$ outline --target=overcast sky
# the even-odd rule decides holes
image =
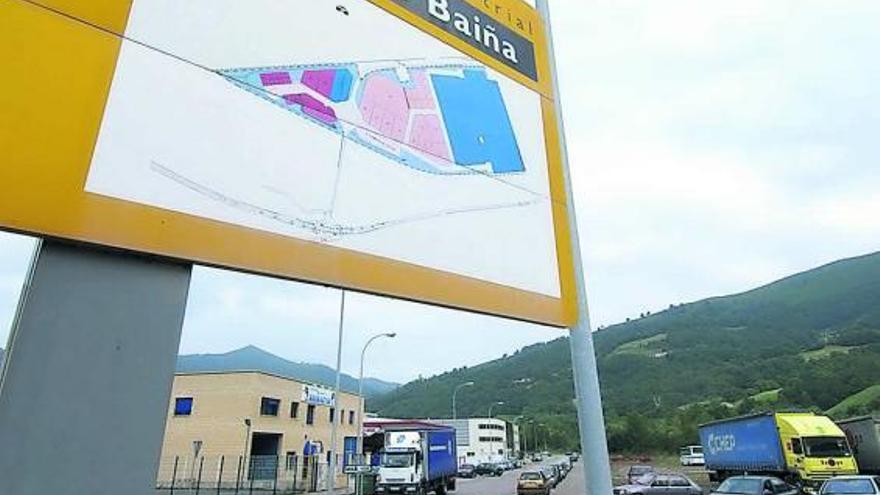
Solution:
[[[742,290],[834,260],[880,250],[880,144],[880,72],[876,52],[880,42],[880,1],[739,0],[735,2],[555,0],[552,5],[570,155],[594,326],[612,324],[646,310]],[[339,293],[335,290],[206,269],[195,269],[180,352],[223,352],[251,343],[288,359],[334,364]],[[355,374],[361,345],[375,331],[397,331],[398,339],[375,343],[368,366],[369,374],[399,382],[498,357],[530,343],[557,338],[562,331],[481,316],[352,294],[347,303],[344,370]],[[0,234],[0,342],[5,342],[32,244],[28,238]]]

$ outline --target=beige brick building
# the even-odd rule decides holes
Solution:
[[[358,416],[363,413],[358,395],[341,393],[338,402],[338,410],[331,408],[332,390],[259,371],[228,372],[180,373],[175,376],[167,419],[158,479],[158,485],[167,485],[169,480],[195,478],[199,470],[204,471],[201,478],[217,480],[230,484],[253,478],[266,479],[271,475],[301,480],[315,476],[327,467],[311,469],[310,465],[326,465],[330,451],[340,454],[353,450],[357,434]],[[331,425],[338,422],[338,442],[335,449],[331,447]],[[248,474],[248,463],[255,474]]]

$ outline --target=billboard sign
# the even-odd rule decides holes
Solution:
[[[312,405],[329,406],[335,406],[335,392],[331,389],[315,385],[304,385],[302,393],[302,401]]]
[[[128,0],[96,1],[47,0],[40,3],[12,0],[0,5],[0,41],[7,77],[1,78],[0,142],[6,157],[0,169],[0,228],[142,252],[214,266],[322,284],[558,326],[571,326],[576,318],[572,262],[559,147],[542,23],[534,9],[519,0],[348,0],[328,3],[311,0]]]

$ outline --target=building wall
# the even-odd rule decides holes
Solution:
[[[507,442],[507,433],[508,423],[502,420],[493,418],[467,418],[469,419],[446,420],[430,420],[435,422],[456,428],[457,434],[457,449],[459,464],[478,464],[484,462],[496,462],[507,459],[514,455]],[[487,440],[490,438],[497,438],[493,441]]]
[[[225,456],[232,464],[245,453],[245,446],[248,430],[244,419],[251,419],[250,433],[269,433],[281,435],[278,451],[282,464],[288,452],[302,456],[306,435],[311,442],[319,442],[324,447],[320,462],[326,462],[326,453],[330,446],[331,426],[328,406],[315,406],[314,424],[306,424],[308,406],[302,396],[304,384],[293,380],[258,372],[217,373],[179,374],[175,376],[168,412],[160,466],[159,479],[169,478],[173,457],[192,459],[194,452],[193,442],[201,441],[200,455],[210,460]],[[355,394],[341,393],[337,401],[343,417],[336,413],[334,420],[339,422],[337,447],[334,451],[342,454],[345,437],[357,437],[357,425],[360,412],[360,400]],[[261,415],[261,400],[264,396],[280,400],[278,416]],[[192,413],[187,416],[175,416],[174,411],[176,398],[193,397]],[[291,418],[291,405],[299,402],[297,417]],[[349,411],[355,412],[350,425]],[[248,455],[252,444],[248,440]]]

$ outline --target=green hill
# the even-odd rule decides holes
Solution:
[[[599,330],[595,337],[610,445],[615,450],[641,450],[667,448],[695,440],[697,422],[767,408],[796,408],[826,410],[855,393],[880,382],[880,254],[876,253],[832,263],[744,293],[673,306],[664,311]],[[467,380],[477,384],[459,391],[458,415],[485,415],[490,403],[505,401],[497,412],[537,418],[550,428],[551,445],[572,446],[576,442],[570,357],[566,338],[527,347],[510,356],[473,367],[456,369],[430,378],[412,382],[368,404],[382,416],[413,417],[449,417],[452,387]]]
[[[856,416],[866,415],[874,413],[880,413],[880,384],[871,386],[852,395],[846,398],[827,411],[827,414],[836,419],[843,419]]]

